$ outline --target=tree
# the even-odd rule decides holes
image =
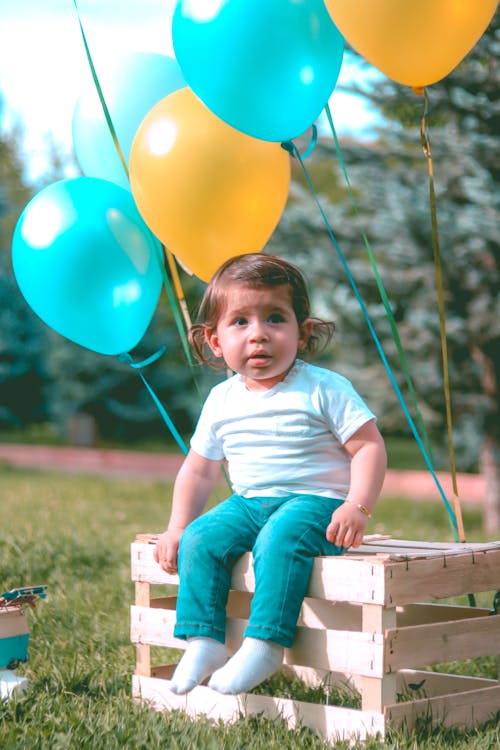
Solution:
[[[439,223],[442,242],[443,271],[446,296],[457,420],[462,428],[473,423],[481,436],[480,465],[486,481],[486,527],[491,531],[500,528],[500,259],[498,239],[499,199],[497,189],[500,165],[497,143],[500,121],[498,104],[500,78],[497,55],[500,33],[499,24],[500,14],[497,10],[491,25],[478,44],[457,69],[429,90],[431,139],[435,156]],[[407,126],[416,121],[415,96],[387,80],[375,87],[373,96],[386,117]],[[429,234],[429,225],[418,222],[415,233],[420,229]],[[468,439],[469,449],[474,454],[473,442]],[[399,136],[408,133],[408,127]]]
[[[63,433],[75,415],[84,414],[92,417],[102,438],[123,441],[153,439],[173,442],[159,411],[137,371],[117,357],[101,355],[76,345],[51,331],[48,337],[46,355],[48,380],[46,394],[49,418]],[[166,351],[158,360],[141,371],[177,429],[181,434],[190,432],[200,409],[192,372],[185,358],[170,306],[166,299],[162,299],[145,336],[131,354],[135,363],[139,363],[164,347]],[[193,296],[199,284],[188,280],[187,285]]]
[[[18,130],[0,136],[0,425],[6,428],[21,427],[37,422],[50,422],[66,437],[73,416],[83,414],[93,419],[101,436],[108,439],[129,440],[153,436],[158,439],[171,440],[160,414],[136,370],[114,357],[107,357],[78,346],[50,329],[34,314],[24,299],[14,277],[11,259],[11,246],[14,229],[19,216],[33,194],[48,184],[63,177],[66,162],[61,161],[54,143],[47,141],[47,150],[50,168],[36,186],[26,182],[19,144],[22,133]],[[148,331],[133,353],[136,362],[144,359],[165,345],[167,350],[163,357],[143,371],[145,376],[178,430],[189,433],[199,410],[199,401],[191,372],[184,355],[169,302],[162,298]],[[200,283],[186,276],[184,282],[191,298],[199,299]]]
[[[433,155],[443,276],[455,444],[459,469],[470,470],[479,462],[487,483],[486,522],[489,531],[500,528],[500,329],[498,225],[498,155],[496,144],[499,123],[498,106],[498,67],[494,52],[498,41],[498,11],[493,23],[474,50],[454,72],[428,90],[430,109],[428,120]],[[381,110],[388,124],[372,144],[342,143],[342,149],[362,217],[355,217],[347,193],[339,202],[338,189],[340,172],[332,143],[324,140],[311,159],[311,174],[318,173],[323,203],[340,246],[343,250],[399,382],[405,389],[394,345],[361,235],[361,227],[367,231],[398,327],[427,427],[435,441],[445,434],[443,384],[426,162],[420,147],[420,124],[424,103],[422,96],[383,78],[368,96]],[[341,335],[336,358],[342,357],[342,345],[349,346],[350,368],[342,361],[343,370],[354,371],[371,403],[377,404],[386,430],[403,429],[400,410],[383,374],[356,301],[346,286],[345,275],[302,181],[294,187],[294,198],[273,242],[275,248],[303,262],[322,306],[338,319]],[[330,164],[332,189],[324,178],[325,164]]]
[[[44,369],[43,354],[45,333],[41,322],[35,318],[20,294],[12,272],[10,257],[10,244],[16,220],[25,204],[32,195],[32,189],[25,180],[23,173],[23,165],[19,155],[19,132],[14,131],[0,137],[0,300],[0,425],[5,427],[20,426],[30,422],[44,419],[43,395]],[[0,121],[2,110],[2,102],[0,98]]]

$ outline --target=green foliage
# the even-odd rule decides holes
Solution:
[[[214,750],[240,748],[256,750],[328,750],[348,750],[348,742],[328,743],[304,727],[289,731],[283,721],[271,721],[260,717],[242,718],[230,726],[201,719],[195,722],[187,720],[179,711],[163,715],[131,701],[131,679],[136,655],[129,636],[129,606],[135,596],[130,578],[129,547],[137,532],[163,530],[168,515],[171,486],[159,482],[108,480],[100,478],[0,469],[2,489],[2,534],[0,540],[0,578],[2,590],[29,584],[48,584],[47,598],[27,613],[31,631],[28,662],[17,670],[28,677],[28,689],[22,697],[0,704],[0,746],[4,750],[64,750],[78,747],[87,750],[120,750],[126,748],[149,750]],[[498,724],[493,721],[476,731],[432,729],[423,721],[415,733],[393,732],[383,744],[375,738],[351,745],[356,750],[438,750],[446,748],[487,750],[496,748],[500,739]],[[408,538],[449,538],[446,515],[438,504],[410,503],[402,498],[381,503],[377,518],[387,531]],[[270,691],[299,700],[316,700],[345,705],[356,705],[357,695],[347,689],[307,688],[298,681],[277,676],[258,688],[256,692]],[[469,673],[483,673],[494,666],[477,659],[468,665]],[[160,663],[175,662],[179,652],[162,650]],[[474,514],[474,539],[479,522]],[[466,526],[472,520],[466,513]]]
[[[425,100],[405,87],[383,78],[361,93],[390,120],[380,129],[378,140],[363,144],[349,141],[340,145],[355,195],[359,216],[341,186],[343,179],[334,144],[325,137],[305,163],[339,245],[346,258],[386,354],[413,414],[396,348],[361,234],[366,231],[394,315],[426,427],[432,438],[438,463],[445,463],[448,451],[446,433],[442,359],[430,215],[427,162],[421,150],[420,125]],[[499,69],[496,63],[499,41],[498,12],[487,33],[457,69],[429,89],[429,127],[434,166],[443,279],[455,447],[460,471],[477,470],[482,436],[500,440],[499,384],[500,380],[500,282],[498,238],[499,203],[497,154]],[[308,276],[318,313],[337,322],[336,344],[328,363],[352,379],[377,413],[384,433],[410,434],[403,413],[388,380],[359,307],[309,190],[300,185],[294,188],[294,196],[268,248],[297,262]],[[326,189],[328,170],[331,178],[332,191]]]
[[[137,371],[115,357],[100,355],[63,339],[53,331],[47,335],[46,357],[48,379],[46,387],[46,399],[49,418],[63,433],[71,415],[80,412],[90,415],[95,419],[101,439],[126,442],[139,441],[151,436],[170,442],[171,436]],[[195,382],[198,373],[187,364],[168,303],[162,299],[149,328],[141,342],[131,354],[135,362],[140,362],[164,346],[167,351],[156,361],[141,371],[180,432],[190,432],[200,404]]]
[[[17,428],[36,423],[50,421],[56,426],[61,437],[66,435],[68,421],[74,414],[84,413],[94,418],[101,439],[136,441],[152,435],[170,442],[171,436],[137,371],[111,357],[96,354],[65,339],[42,323],[25,302],[14,278],[11,261],[11,240],[17,219],[36,189],[25,182],[19,144],[21,133],[0,134],[0,429]],[[200,400],[195,378],[205,390],[211,380],[190,369],[186,361],[172,311],[164,294],[151,324],[143,339],[132,353],[136,361],[143,360],[165,345],[166,354],[143,373],[180,432],[190,432],[199,411]],[[187,296],[194,309],[201,294],[202,283],[181,272]],[[51,172],[44,182],[54,181],[63,177],[63,163],[53,151]]]
[[[17,141],[18,133],[0,136],[0,350],[0,425],[19,425],[42,418],[43,412],[43,400],[42,391],[44,376],[42,355],[44,334],[41,324],[33,315],[21,296],[13,276],[10,258],[10,245],[15,224],[22,209],[32,194],[32,189],[24,182],[22,161],[18,153]],[[2,111],[2,103],[0,95],[0,116]]]

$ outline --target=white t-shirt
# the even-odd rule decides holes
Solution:
[[[238,373],[212,389],[204,405],[191,442],[192,449],[201,456],[214,460],[227,459],[229,476],[235,493],[244,496],[280,497],[291,494],[312,494],[344,499],[349,489],[351,459],[343,445],[361,426],[375,417],[347,379],[335,372],[298,360],[283,381],[267,391],[249,391]]]

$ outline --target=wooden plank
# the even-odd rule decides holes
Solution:
[[[332,602],[325,600],[306,598],[300,614],[298,624],[314,628],[322,628],[340,630],[362,631],[362,613],[368,605],[353,604],[344,602]],[[489,616],[492,611],[488,608],[483,608],[460,605],[428,603],[410,603],[396,607],[396,626],[402,628],[407,626]],[[248,618],[248,614],[242,614],[242,609],[237,613],[229,601],[228,610],[234,616],[244,616]],[[230,597],[234,594],[247,595],[240,592],[231,592]]]
[[[0,607],[0,638],[7,638],[29,634],[29,628],[27,619],[21,607],[16,606]]]
[[[384,567],[379,560],[353,560],[344,555],[337,557],[318,557],[315,561],[308,591],[309,597],[334,601],[384,603]],[[131,545],[132,581],[146,581],[152,584],[171,584],[178,585],[179,576],[166,574],[154,560],[153,555],[154,545],[143,542],[136,542]],[[233,569],[232,586],[236,590],[253,592],[255,585],[251,554],[247,553],[240,558]]]
[[[384,718],[382,714],[303,702],[283,698],[249,694],[234,695],[222,695],[203,686],[199,686],[184,696],[178,696],[170,692],[165,680],[134,676],[132,690],[134,699],[145,701],[157,710],[181,710],[194,719],[203,716],[216,721],[233,722],[244,716],[258,714],[273,720],[280,719],[286,722],[290,729],[300,726],[306,726],[318,732],[327,740],[366,739],[368,735],[384,734]]]
[[[496,590],[500,588],[500,548],[495,547],[477,551],[472,550],[445,555],[438,552],[438,557],[407,559],[397,561],[378,556],[354,558],[349,555],[334,557],[318,557],[315,561],[308,591],[308,597],[334,601],[384,604],[389,607],[429,599],[437,599],[474,592]],[[155,584],[178,584],[178,576],[166,574],[154,560],[152,544],[135,542],[132,546],[132,580],[145,581]],[[236,564],[233,572],[232,585],[234,589],[251,592],[255,589],[251,555],[246,553]]]
[[[373,675],[363,676],[361,684],[362,710],[382,712],[384,705],[396,702],[396,674],[387,674],[385,675]],[[395,608],[385,608],[380,605],[366,604],[362,608],[362,625],[363,633],[374,638],[380,637],[387,629],[395,626],[397,614]],[[361,670],[355,670],[359,674]],[[363,670],[363,675],[367,674]]]
[[[463,620],[390,629],[386,630],[386,641],[387,645],[384,663],[385,671],[394,672],[403,667],[422,666],[483,656],[497,655],[500,651],[500,615],[477,618]]]
[[[171,575],[162,570],[159,564],[154,561],[153,555],[154,545],[144,542],[134,542],[131,546],[131,574],[132,581],[141,582],[147,582],[151,584],[174,584],[178,585],[179,581],[178,575]]]
[[[383,652],[384,642],[382,634],[345,631],[325,630],[297,627],[293,648],[285,650],[284,663],[301,665],[380,678],[384,677],[383,662]],[[171,610],[131,606],[131,641],[169,648],[186,648],[185,641],[175,638],[173,634],[175,619],[174,603]],[[226,631],[226,645],[231,653],[240,646],[248,620],[228,617]]]
[[[413,692],[415,699],[427,698],[465,692],[486,687],[495,687],[499,685],[498,681],[493,679],[435,672],[424,670],[404,669],[397,672],[397,693],[402,695]],[[283,669],[283,673],[300,679],[309,687],[344,685],[351,689],[360,691],[362,678],[356,675],[349,675],[324,669],[316,669],[295,665],[285,665]],[[151,676],[170,680],[176,665],[152,666]],[[419,685],[423,683],[418,692],[409,686]]]
[[[385,551],[389,552],[396,548],[403,548],[410,551],[426,549],[431,550],[457,550],[472,549],[476,550],[489,549],[494,549],[500,547],[500,541],[492,541],[481,543],[459,542],[448,542],[444,541],[436,542],[429,542],[421,540],[414,540],[394,539],[389,535],[373,534],[371,535],[365,535],[361,547],[356,550],[348,550],[347,554],[358,554],[359,550],[366,550],[368,553],[375,546],[382,546]],[[136,536],[136,541],[148,544],[155,544],[160,534],[152,533],[138,533]]]
[[[385,578],[383,565],[373,561],[357,560],[349,559],[346,555],[336,557],[316,557],[307,593],[308,597],[333,601],[383,603],[384,599],[384,584]],[[237,589],[254,591],[254,579],[250,554],[243,556],[236,564],[233,572],[232,586]]]
[[[362,609],[360,605],[347,603],[331,602],[324,600],[306,598],[299,613],[298,624],[304,627],[319,629],[328,629],[362,631]],[[230,590],[226,609],[227,617],[249,619],[252,596],[251,592],[245,592]],[[153,608],[174,609],[176,596],[152,597],[149,606]]]
[[[149,677],[151,674],[151,665],[150,646],[147,644],[137,643],[136,648],[136,663],[135,674],[144,676]]]
[[[419,699],[469,691],[486,687],[496,687],[500,684],[496,680],[480,677],[475,677],[435,672],[424,670],[404,669],[397,672],[397,693],[408,695],[415,699]]]
[[[135,581],[135,601],[137,605],[144,606],[150,606],[150,584],[147,582]]]
[[[408,604],[397,607],[397,627],[404,627],[431,623],[488,616],[490,615],[490,609],[484,608],[446,604],[424,603],[416,603],[412,604]]]
[[[392,606],[430,599],[437,599],[465,594],[471,592],[490,591],[500,589],[500,549],[492,549],[483,551],[424,559],[409,560],[398,562],[391,561],[385,564],[386,575],[385,586],[385,605]]]
[[[411,553],[424,550],[435,551],[439,550],[464,552],[465,551],[479,551],[500,548],[500,541],[493,541],[481,543],[443,542],[429,542],[418,540],[403,540],[390,538],[384,541],[382,545],[376,538],[373,541],[364,539],[361,549],[366,546],[369,550],[373,546],[382,546],[385,552],[389,552],[400,548]]]
[[[362,606],[358,604],[354,604],[343,602],[333,602],[326,600],[306,597],[304,601],[299,615],[298,624],[307,627],[319,629],[347,630],[358,631],[362,631]]]
[[[500,708],[500,687],[497,683],[496,686],[484,688],[427,699],[413,701],[387,706],[385,712],[388,724],[393,727],[397,727],[403,724],[410,729],[414,729],[417,718],[422,717],[429,717],[433,726],[458,727],[472,729],[495,717]]]

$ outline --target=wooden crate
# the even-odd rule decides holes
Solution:
[[[191,717],[202,715],[227,721],[252,713],[284,718],[291,728],[299,723],[316,730],[327,739],[358,738],[378,734],[383,738],[389,726],[412,726],[421,715],[442,726],[474,727],[492,717],[500,708],[500,683],[496,680],[436,673],[424,668],[434,664],[500,654],[500,617],[487,609],[426,602],[466,594],[500,589],[500,541],[483,544],[462,544],[366,539],[362,547],[341,557],[318,557],[315,562],[307,597],[304,601],[293,648],[285,650],[285,665],[310,685],[322,681],[348,683],[361,693],[361,710],[251,694],[224,696],[202,685],[182,697],[169,692],[167,682],[176,665],[151,667],[150,646],[185,648],[185,642],[173,637],[176,597],[151,598],[150,584],[178,584],[178,577],[166,574],[152,558],[156,535],[142,534],[132,545],[132,574],[137,598],[131,609],[131,639],[137,646],[137,663],[133,681],[133,696],[161,710],[183,709]],[[245,630],[254,583],[251,555],[242,556],[234,570],[227,612],[227,646],[234,651],[239,646]]]
[[[27,660],[29,636],[29,629],[27,620],[25,615],[21,608],[15,605],[9,606],[4,606],[0,605],[0,669],[5,669],[18,662],[23,662]]]

